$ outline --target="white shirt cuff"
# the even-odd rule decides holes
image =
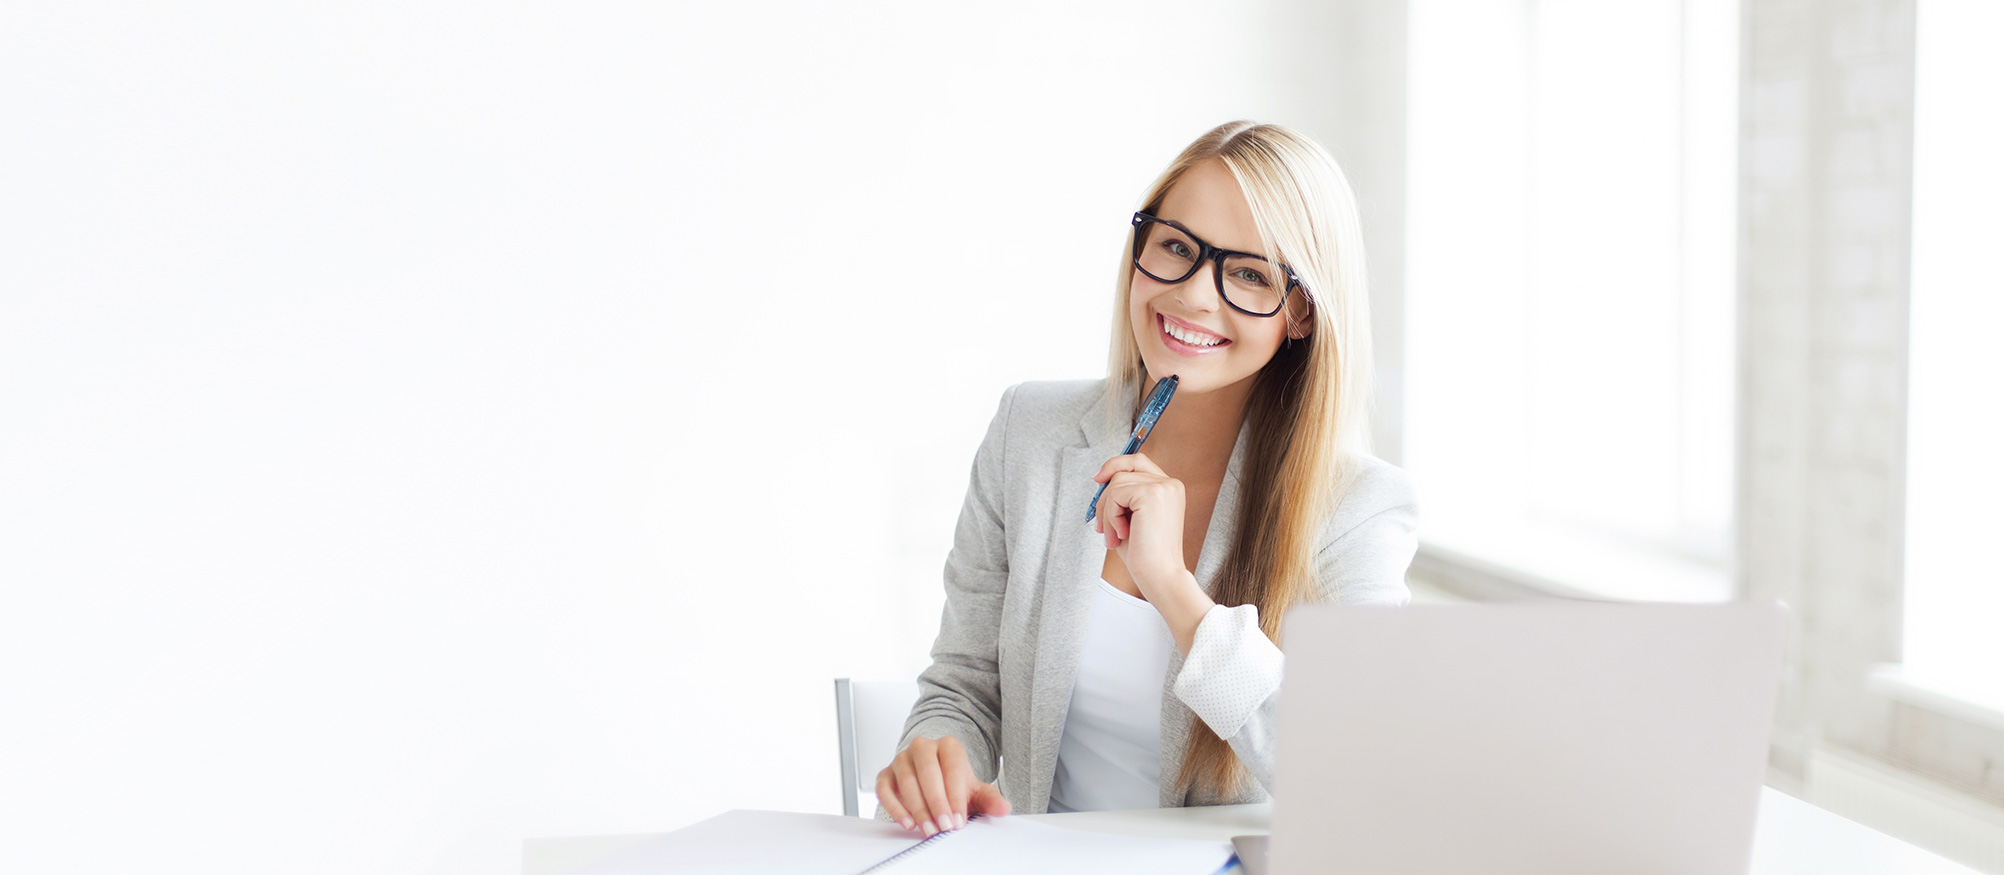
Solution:
[[[1283,653],[1261,630],[1255,605],[1224,606],[1215,604],[1200,621],[1173,688],[1175,695],[1223,739],[1235,736],[1251,716],[1279,689],[1283,670]]]

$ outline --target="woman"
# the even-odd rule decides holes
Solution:
[[[1283,127],[1235,121],[1193,142],[1149,189],[1122,260],[1108,380],[1023,384],[1008,389],[978,451],[946,570],[943,622],[898,754],[875,785],[885,815],[926,835],[965,824],[968,815],[1264,801],[1272,782],[1282,614],[1298,600],[1401,605],[1410,597],[1402,578],[1416,548],[1414,501],[1404,473],[1366,454],[1371,352],[1360,234],[1352,195],[1333,159],[1310,139]],[[1180,384],[1141,452],[1119,456],[1145,395],[1171,374]]]

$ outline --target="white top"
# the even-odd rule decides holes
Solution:
[[[1174,641],[1165,619],[1152,605],[1101,580],[1097,585],[1057,759],[1049,810],[1053,812],[1153,808],[1159,807],[1159,759],[1163,690]]]

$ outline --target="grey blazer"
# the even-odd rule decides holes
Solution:
[[[919,676],[920,695],[905,726],[900,750],[915,737],[955,736],[964,744],[977,777],[999,785],[1017,813],[1046,811],[1094,590],[1104,561],[1104,541],[1084,519],[1098,467],[1122,450],[1135,414],[1133,389],[1098,381],[1023,383],[1006,390],[977,454],[944,573],[945,603],[930,666]],[[1259,630],[1256,606],[1214,607],[1201,621],[1188,656],[1173,651],[1164,684],[1160,754],[1162,807],[1265,801],[1270,794],[1282,656]],[[1409,480],[1401,470],[1371,456],[1353,464],[1345,495],[1323,527],[1318,598],[1346,604],[1403,604],[1410,598],[1403,577],[1416,549],[1416,507]],[[1231,799],[1173,786],[1192,719],[1199,715],[1226,740],[1257,781]],[[1242,428],[1219,492],[1194,576],[1209,593],[1227,550],[1238,502],[1238,476],[1248,437]]]

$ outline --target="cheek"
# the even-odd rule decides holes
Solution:
[[[1130,286],[1130,300],[1129,311],[1130,319],[1137,332],[1153,330],[1149,308],[1154,298],[1159,292],[1160,288],[1151,288],[1154,284],[1137,277]]]
[[[1241,341],[1246,348],[1246,352],[1256,357],[1263,367],[1288,341],[1287,313],[1282,313],[1271,317],[1255,319],[1250,317],[1241,320]]]
[[[1262,320],[1263,324],[1255,328],[1241,331],[1237,345],[1242,348],[1242,352],[1256,358],[1262,365],[1278,351],[1285,339],[1284,324],[1279,324],[1279,316],[1273,319]]]
[[[1129,297],[1134,309],[1138,311],[1161,290],[1161,286],[1145,277],[1136,274],[1130,276],[1129,285]]]

